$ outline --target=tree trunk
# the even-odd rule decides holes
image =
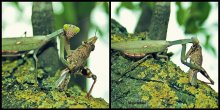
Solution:
[[[149,30],[149,38],[153,40],[166,40],[166,36],[167,32],[169,19],[170,13],[170,2],[156,2],[155,6],[153,10],[153,14],[152,16],[150,25]]]
[[[55,30],[53,30],[53,25],[54,21],[52,3],[50,2],[33,2],[32,10],[32,14],[31,21],[32,19],[33,32],[34,36],[37,35],[46,35],[51,33]],[[49,70],[46,72],[55,73],[60,66],[61,63],[58,56],[58,52],[56,47],[56,43],[54,39],[51,43],[46,44],[43,49],[40,50],[40,53],[38,57],[38,67],[42,67],[46,70]],[[55,45],[50,45],[53,43]]]
[[[142,9],[141,15],[139,19],[138,23],[135,29],[135,32],[147,32],[145,31],[149,32],[149,28],[151,21],[150,23],[152,16],[153,11],[152,7],[151,7],[146,3],[148,2],[142,2],[141,5],[141,11]]]

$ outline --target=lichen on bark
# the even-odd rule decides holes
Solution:
[[[181,68],[176,65],[170,61],[164,62],[164,59],[158,59],[150,58],[146,60],[128,73],[127,75],[123,77],[121,83],[115,82],[120,76],[130,65],[139,59],[132,59],[125,56],[120,52],[111,49],[111,107],[114,108],[218,108],[218,95],[216,91],[215,91],[208,85],[199,80],[198,81],[198,87],[191,86],[188,79],[188,74],[182,71]],[[129,38],[125,36],[121,37],[123,32],[112,32],[111,38],[112,42],[117,41],[124,40],[128,40]],[[124,28],[122,25],[117,28]],[[131,37],[132,41],[135,39]],[[120,38],[114,38],[118,36]],[[110,30],[114,31],[115,29]]]
[[[2,108],[108,108],[109,106],[107,102],[104,99],[100,98],[95,98],[91,96],[89,99],[86,97],[87,93],[86,91],[82,91],[78,86],[74,86],[70,87],[66,90],[61,91],[56,89],[40,89],[36,80],[35,81],[35,76],[36,72],[33,71],[33,59],[31,58],[26,58],[26,60],[20,59],[11,61],[7,60],[2,62]],[[58,70],[54,76],[50,76],[45,80],[42,82],[44,87],[45,86],[50,86],[55,83],[60,74],[60,70]],[[38,75],[38,79],[40,79],[47,76],[44,75],[46,72],[41,69],[37,69]]]

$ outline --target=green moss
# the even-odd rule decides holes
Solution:
[[[150,107],[155,108],[155,107],[158,108],[162,108],[166,106],[167,105],[168,107],[175,104],[177,99],[178,99],[178,98],[175,93],[176,92],[172,90],[169,86],[169,85],[161,83],[151,82],[149,82],[141,86],[142,91],[143,91],[141,95],[142,95],[142,100],[144,96],[145,98],[145,99],[148,103]],[[145,97],[148,97],[148,100],[146,100],[147,98]]]
[[[189,79],[186,77],[180,77],[177,81],[177,83],[181,84],[185,84],[189,83]]]
[[[205,84],[198,80],[199,87],[195,87],[190,85],[187,74],[185,73],[178,67],[174,64],[168,60],[168,63],[163,63],[161,60],[149,59],[145,61],[138,66],[127,74],[120,83],[116,83],[114,77],[120,77],[118,73],[122,73],[130,66],[124,67],[121,66],[130,65],[135,62],[131,61],[129,63],[129,59],[119,56],[121,58],[115,58],[111,66],[112,72],[112,97],[111,95],[112,101],[112,107],[117,108],[125,108],[129,107],[138,108],[193,108],[202,108],[206,107],[210,108],[214,108],[218,106],[218,95],[210,86]],[[134,104],[128,103],[128,100],[133,100],[133,103],[141,101],[146,104]],[[203,98],[207,99],[204,105],[202,102]]]
[[[16,67],[18,63],[17,61],[7,61],[3,62],[2,68],[4,68],[2,72],[4,78],[2,80],[2,107],[5,108],[108,108],[108,103],[106,103],[103,99],[99,98],[94,98],[91,96],[90,98],[86,97],[86,92],[81,90],[78,86],[75,86],[71,87],[64,91],[60,91],[55,89],[42,90],[38,87],[37,82],[35,78],[36,72],[31,69],[33,65],[29,59],[25,63]],[[56,81],[60,74],[60,70],[56,72],[55,76],[51,76],[47,78],[48,79],[42,81],[44,87],[49,87],[54,84],[55,80]],[[40,79],[44,78],[43,74],[45,73],[43,70],[39,69],[37,71],[37,75]],[[11,71],[10,67],[14,68]]]
[[[206,95],[207,94],[201,93],[197,93],[199,94],[196,94],[195,108],[218,108],[218,105],[216,104],[217,102],[217,100],[211,97]]]

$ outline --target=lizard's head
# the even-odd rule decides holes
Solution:
[[[66,24],[63,26],[64,32],[65,34],[68,39],[70,39],[71,38],[79,32],[80,32],[80,28],[74,25],[70,24]]]

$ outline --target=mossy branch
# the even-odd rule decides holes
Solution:
[[[36,81],[34,77],[35,77],[36,72],[29,70],[32,66],[32,64],[31,59],[27,59],[25,63],[23,60],[8,61],[10,60],[3,61],[2,64],[2,108],[108,108],[109,106],[107,102],[104,99],[91,97],[89,99],[85,96],[87,96],[87,92],[86,91],[82,91],[78,86],[73,86],[67,89],[68,90],[61,91],[54,89],[47,90],[45,89],[39,89],[39,88]],[[42,82],[44,87],[50,86],[58,79],[60,75],[60,71],[57,71],[55,75],[55,76],[48,77],[47,79]],[[41,68],[37,70],[38,74],[38,78],[40,78],[40,79],[44,77],[44,72]]]
[[[123,77],[122,82],[118,83],[116,80],[121,76],[121,73],[125,72],[128,67],[139,59],[132,59],[125,56],[117,51],[111,50],[111,107],[116,108],[218,108],[218,94],[208,85],[203,82],[198,80],[198,87],[191,86],[189,81],[188,74],[184,72],[176,65],[172,61],[164,62],[163,59],[157,59],[151,58],[145,61],[132,70],[125,76]],[[118,39],[125,39],[125,38],[111,38],[111,40]],[[128,39],[134,39],[131,35],[131,38],[127,38]],[[112,37],[118,37],[113,35],[112,35]]]

